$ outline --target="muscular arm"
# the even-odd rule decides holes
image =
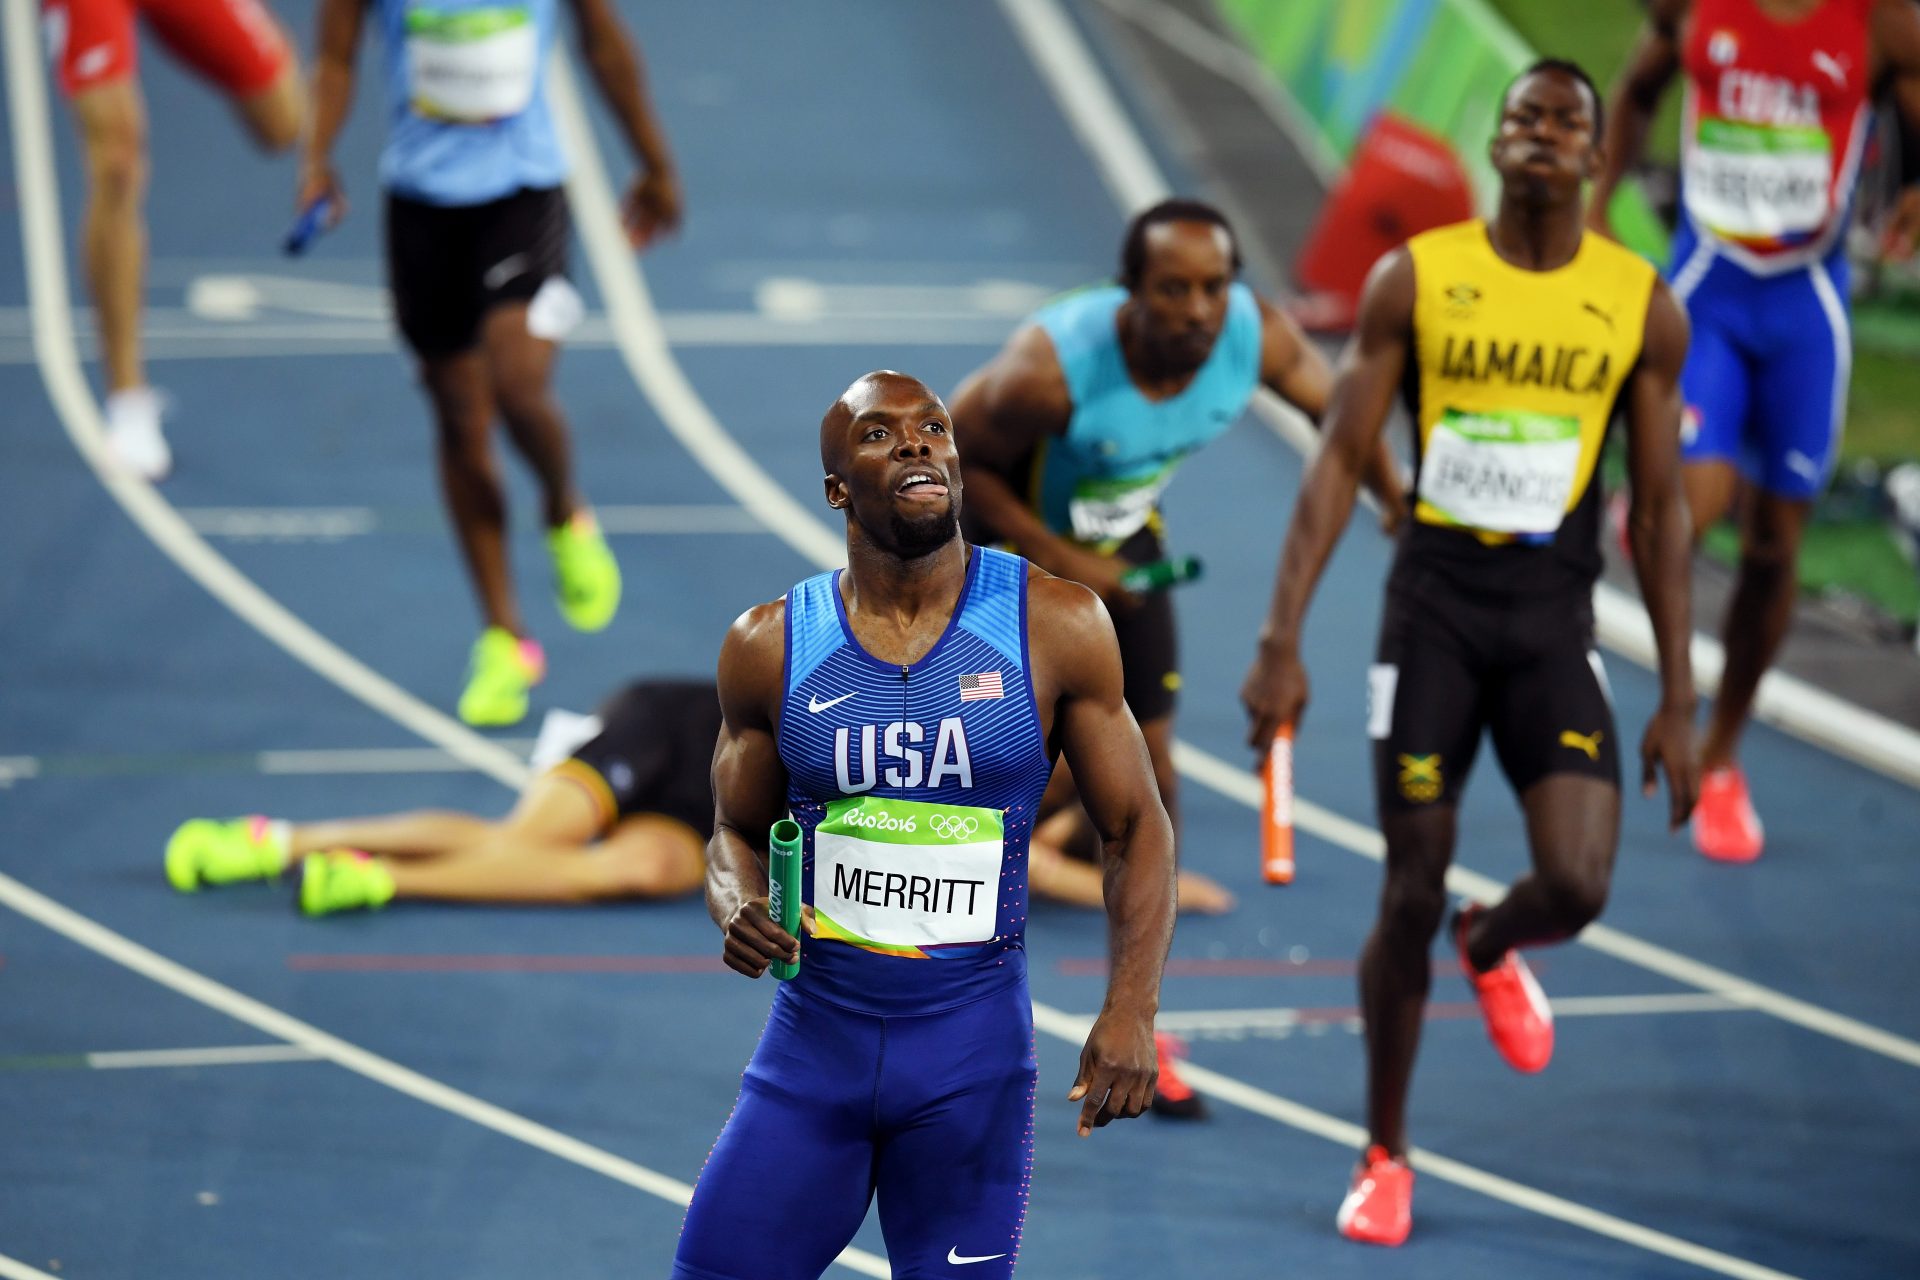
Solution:
[[[714,833],[708,845],[706,895],[709,914],[726,935],[724,958],[729,967],[756,979],[773,959],[798,959],[799,943],[769,917],[765,852],[770,826],[785,815],[786,774],[778,754],[773,716],[781,693],[784,601],[757,606],[735,622],[722,646],[718,679],[723,718],[712,767],[715,812]]]
[[[1298,640],[1304,615],[1321,572],[1349,518],[1361,478],[1373,464],[1410,349],[1414,292],[1414,271],[1411,258],[1403,248],[1388,255],[1372,271],[1362,297],[1355,335],[1344,356],[1330,399],[1322,447],[1306,477],[1285,540],[1269,613],[1260,638],[1260,651],[1242,694],[1253,723],[1251,741],[1263,750],[1282,723],[1295,719],[1306,702],[1305,678],[1298,670]]]
[[[1037,577],[1030,584],[1029,609],[1036,663],[1059,689],[1052,730],[1078,785],[1080,798],[1103,844],[1104,899],[1109,919],[1110,970],[1105,1001],[1083,1051],[1080,1074],[1070,1098],[1083,1101],[1079,1129],[1083,1136],[1111,1119],[1136,1116],[1151,1102],[1156,1068],[1152,1034],[1161,976],[1175,918],[1174,841],[1171,823],[1160,800],[1144,740],[1124,700],[1121,662],[1113,628],[1104,608],[1086,588],[1059,578]]]
[[[1662,96],[1680,67],[1681,30],[1692,0],[1654,0],[1635,47],[1608,97],[1601,172],[1596,177],[1589,210],[1589,221],[1597,230],[1608,231],[1607,209],[1622,177],[1639,163]]]
[[[1000,353],[957,388],[950,405],[961,455],[966,510],[989,536],[1013,543],[1024,557],[1050,573],[1090,585],[1106,599],[1115,600],[1119,571],[1112,557],[1097,556],[1051,530],[1018,490],[1014,470],[1050,437],[1063,434],[1073,410],[1070,392],[1050,338],[1039,326],[1029,324],[1016,333]]]
[[[338,179],[332,174],[331,151],[350,111],[353,99],[355,64],[368,0],[322,0],[318,13],[316,43],[312,75],[313,120],[302,154],[299,202],[302,206],[330,190],[339,199]]]
[[[641,245],[655,234],[676,230],[680,220],[681,199],[671,150],[648,97],[644,65],[640,52],[610,0],[570,0],[576,19],[582,55],[600,93],[645,172],[627,198],[623,211],[632,240]]]
[[[1262,320],[1261,382],[1320,426],[1334,382],[1331,367],[1323,354],[1287,315],[1262,299],[1260,305]],[[1380,503],[1387,529],[1396,529],[1405,515],[1406,500],[1391,446],[1383,433],[1377,441],[1364,475],[1365,483]]]
[[[1679,380],[1690,336],[1686,317],[1664,282],[1656,281],[1648,309],[1642,355],[1630,378],[1625,401],[1632,498],[1630,542],[1637,576],[1654,631],[1662,692],[1662,703],[1643,741],[1643,785],[1651,792],[1656,762],[1667,770],[1672,824],[1677,827],[1689,814],[1697,790],[1691,729],[1695,701],[1690,663],[1690,522],[1679,472],[1679,441],[1682,400]]]

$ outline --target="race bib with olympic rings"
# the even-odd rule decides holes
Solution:
[[[814,895],[815,935],[881,952],[910,952],[921,948],[985,943],[994,937],[1004,846],[1003,816],[1000,810],[860,796],[833,801],[815,834]]]

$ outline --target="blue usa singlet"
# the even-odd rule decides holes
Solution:
[[[699,1179],[677,1250],[673,1280],[816,1280],[855,1234],[875,1200],[895,1280],[965,1275],[968,1280],[1004,1280],[1012,1275],[1028,1201],[1036,1066],[1024,954],[1028,838],[1050,769],[1028,668],[1026,560],[976,546],[949,627],[924,658],[905,666],[875,660],[853,637],[834,572],[803,581],[786,596],[786,676],[777,743],[789,776],[789,809],[806,831],[804,887],[814,917],[797,979],[780,985],[735,1106]]]
[[[935,646],[911,667],[880,662],[853,637],[834,572],[800,582],[787,596],[786,694],[779,720],[779,750],[789,775],[789,809],[806,833],[803,885],[814,914],[814,935],[806,940],[799,985],[846,1007],[877,1013],[924,1012],[965,1003],[1023,979],[1028,840],[1050,769],[1028,671],[1026,636],[1027,561],[992,549],[974,548],[953,618]]]

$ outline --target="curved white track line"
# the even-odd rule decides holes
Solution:
[[[1002,5],[1021,27],[1027,46],[1123,209],[1139,208],[1171,193],[1078,35],[1051,0],[1002,0]],[[1754,701],[1755,717],[1795,737],[1909,786],[1920,787],[1920,733],[1781,670],[1764,675]],[[1325,144],[1281,82],[1261,69],[1265,93],[1247,82],[1249,56],[1236,45],[1175,10],[1157,10],[1134,0],[1098,0],[1260,99],[1284,104],[1267,114],[1327,183]],[[1635,597],[1603,581],[1594,591],[1596,633],[1603,645],[1643,667],[1657,669],[1657,652],[1646,610]],[[1255,405],[1277,435],[1309,459],[1318,451],[1318,434],[1288,405],[1263,390]],[[1716,638],[1695,632],[1689,645],[1696,690],[1707,698],[1717,693],[1726,651]],[[1459,0],[1457,11],[1477,23],[1517,66],[1533,58],[1517,35],[1479,0]]]
[[[777,491],[791,515],[768,523],[768,529],[821,569],[844,564],[844,538],[787,495],[747,453],[734,444],[679,371],[616,216],[617,203],[575,85],[564,63],[550,71],[556,116],[566,148],[576,163],[568,191],[581,241],[614,323],[615,337],[640,386],[670,430],[689,445],[716,480],[735,493],[763,504]],[[1422,1172],[1625,1243],[1744,1280],[1788,1280],[1781,1273],[1524,1186],[1443,1157],[1422,1153]],[[1288,1125],[1352,1146],[1364,1146],[1364,1133],[1357,1127],[1227,1076],[1206,1072],[1221,1098]],[[1077,1045],[1083,1040],[1091,1022],[1036,1001],[1035,1028]],[[725,459],[726,472],[715,471],[707,458]],[[669,374],[657,388],[649,374]]]
[[[219,601],[291,655],[369,706],[510,788],[522,787],[530,774],[519,759],[367,668],[288,611],[201,540],[150,485],[120,473],[106,458],[100,414],[82,375],[73,340],[50,130],[32,0],[4,0],[7,74],[36,352],[51,400],[66,432],[103,485],[154,544]],[[692,1186],[457,1090],[365,1050],[173,962],[0,874],[0,904],[179,993],[406,1095],[680,1206],[689,1204]],[[865,1276],[888,1277],[887,1263],[871,1253],[849,1249],[838,1261]]]

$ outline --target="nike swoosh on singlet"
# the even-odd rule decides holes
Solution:
[[[964,1265],[992,1260],[1008,1256],[1004,1253],[997,1253],[993,1255],[971,1256],[962,1256],[957,1253],[957,1247],[951,1247],[947,1259],[948,1263],[952,1265]]]
[[[818,713],[856,696],[857,691],[823,702],[819,701],[817,696],[810,696],[808,707],[809,713]]]

